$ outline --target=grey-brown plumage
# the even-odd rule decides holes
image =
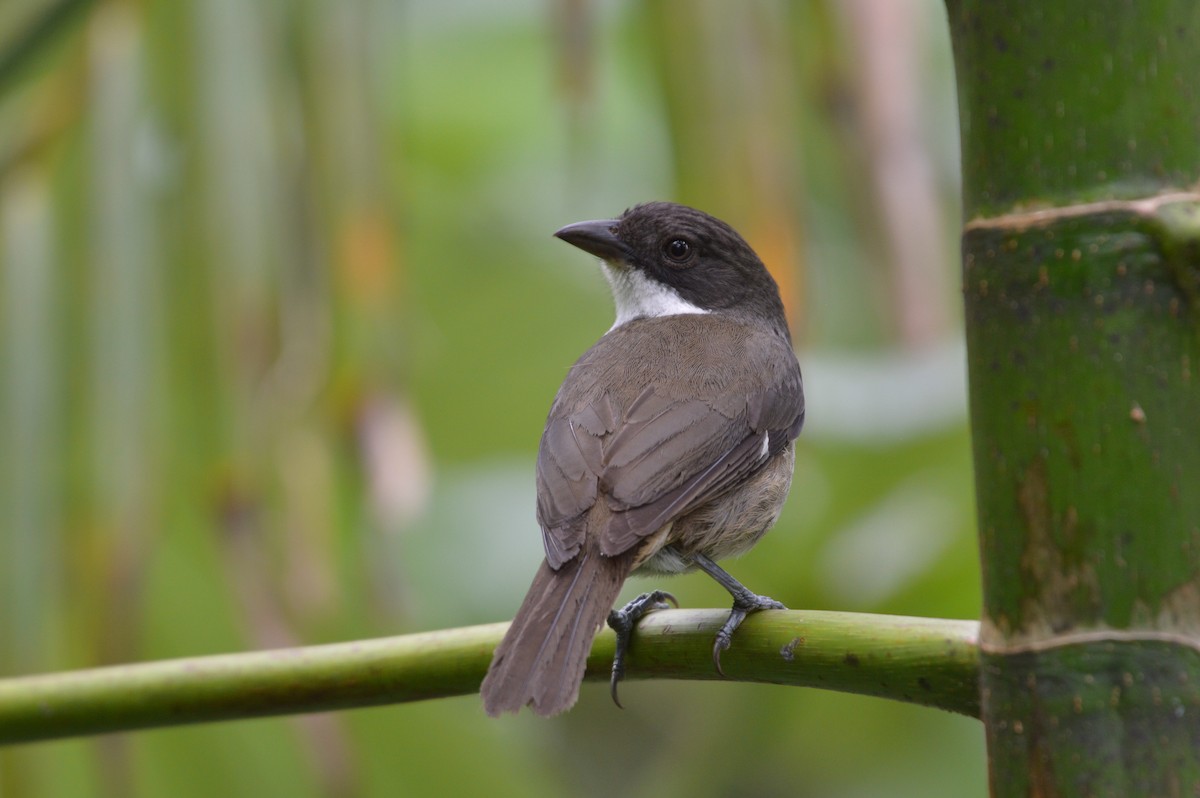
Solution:
[[[636,570],[678,574],[706,563],[747,551],[776,520],[791,483],[794,441],[804,420],[803,386],[775,283],[748,245],[725,223],[682,205],[657,203],[635,207],[619,219],[568,226],[557,235],[603,258],[617,304],[617,324],[572,366],[550,410],[537,461],[537,511],[546,557],[480,688],[487,713],[494,715],[529,705],[542,716],[562,712],[575,702],[593,637],[608,616],[625,579]],[[721,572],[737,588],[759,602],[741,613],[779,604],[750,593]]]

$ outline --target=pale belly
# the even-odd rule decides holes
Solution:
[[[740,487],[692,511],[647,538],[638,557],[639,563],[633,572],[640,574],[675,574],[695,569],[690,555],[699,553],[715,561],[740,555],[752,548],[777,520],[789,491],[794,467],[794,446],[790,445],[761,471]]]

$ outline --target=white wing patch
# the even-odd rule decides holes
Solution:
[[[623,265],[615,265],[602,260],[603,270],[611,288],[616,308],[616,318],[612,330],[636,318],[656,317],[689,314],[704,314],[708,311],[685,300],[672,288],[647,277],[642,271]]]

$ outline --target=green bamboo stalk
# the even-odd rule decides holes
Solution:
[[[317,646],[171,660],[0,680],[0,745],[205,722],[355,708],[475,693],[507,624],[503,623],[402,636]],[[889,698],[969,715],[978,715],[976,622],[830,612],[780,611],[753,615],[738,632],[735,644],[721,659],[730,680],[822,688]],[[628,678],[719,679],[711,659],[712,639],[728,613],[717,610],[668,610],[651,614],[638,626],[629,655]],[[587,679],[607,681],[615,644],[608,630],[598,637],[588,663]]]
[[[62,554],[60,506],[63,500],[52,479],[60,466],[57,445],[63,438],[58,422],[60,377],[55,368],[62,343],[56,332],[57,315],[54,301],[60,278],[55,240],[58,222],[53,212],[47,176],[40,169],[28,168],[0,186],[0,453],[0,517],[5,534],[0,537],[0,661],[6,669],[33,669],[44,667],[55,642],[59,604],[53,588],[60,587],[55,566]]]
[[[951,0],[948,5],[956,62],[962,130],[965,229],[963,247],[970,391],[984,588],[981,687],[993,796],[1167,795],[1200,793],[1200,505],[1200,451],[1195,437],[1200,401],[1191,371],[1200,360],[1200,193],[1200,94],[1193,89],[1200,70],[1200,5],[1180,0],[1037,3]]]
[[[121,4],[105,4],[90,19],[88,38],[89,101],[94,107],[87,130],[88,166],[86,314],[84,435],[88,445],[88,524],[82,525],[88,542],[73,539],[72,544],[92,547],[103,559],[104,590],[88,608],[90,628],[106,630],[95,638],[97,657],[104,662],[124,662],[137,650],[137,628],[126,621],[138,612],[154,517],[165,492],[160,481],[162,400],[160,329],[163,315],[155,206],[145,176],[137,170],[133,142],[137,140],[139,114],[147,104],[143,19],[136,10]]]

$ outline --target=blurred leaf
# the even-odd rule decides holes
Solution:
[[[95,0],[51,0],[39,11],[30,12],[29,19],[17,21],[24,25],[0,42],[0,97],[20,81],[36,60],[59,40],[72,31],[79,20],[94,4]]]
[[[731,569],[749,584],[798,606],[833,608],[853,600],[872,610],[970,617],[979,607],[967,436],[954,341],[899,355],[887,311],[892,301],[866,238],[877,203],[854,129],[862,99],[852,66],[862,59],[835,3],[653,4],[453,2],[164,0],[107,3],[7,1],[0,15],[0,326],[0,432],[8,441],[0,513],[21,520],[1,531],[3,590],[0,661],[48,668],[247,649],[267,630],[309,643],[508,618],[542,553],[533,507],[532,463],[546,411],[567,368],[611,323],[611,299],[594,263],[549,237],[561,225],[655,198],[688,199],[732,220],[769,261],[790,300],[814,409],[800,447],[794,491],[777,529]],[[471,698],[339,715],[338,739],[287,720],[154,732],[125,742],[132,791],[194,795],[464,793],[566,795],[621,775],[629,795],[962,795],[983,784],[982,737],[953,717],[842,696],[748,686],[632,683],[620,714],[597,686],[566,719],[486,721]],[[0,751],[0,792],[18,797],[120,794],[106,755],[87,742]],[[922,14],[930,65],[916,88],[934,108],[953,108],[940,8]],[[726,604],[727,596],[701,576],[668,584],[689,607]],[[948,230],[957,223],[949,154],[933,198]],[[928,121],[944,151],[958,140],[948,111]],[[917,554],[902,574],[880,550],[908,541]],[[934,289],[928,301],[957,308]]]

